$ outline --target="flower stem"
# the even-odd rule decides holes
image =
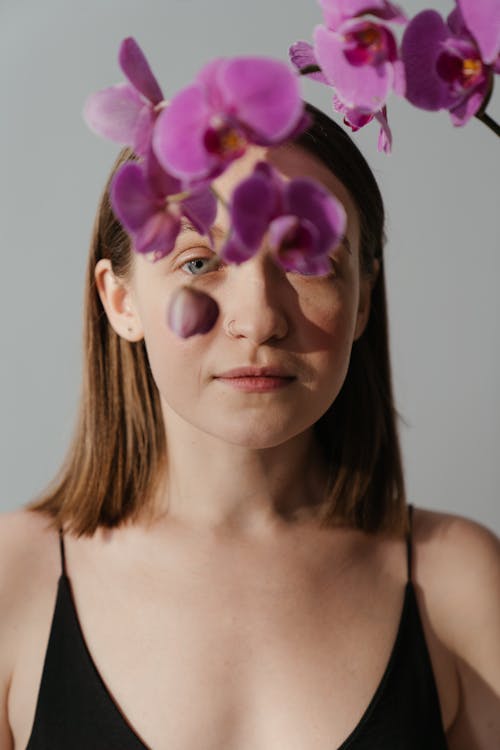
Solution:
[[[485,124],[488,127],[498,136],[500,137],[500,125],[484,111],[480,110],[475,115],[475,117]]]

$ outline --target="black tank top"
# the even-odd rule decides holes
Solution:
[[[151,750],[141,740],[108,691],[93,661],[81,629],[65,567],[64,540],[60,529],[61,571],[32,730],[26,750]],[[382,678],[360,721],[340,747],[325,750],[441,750],[447,750],[437,690],[411,578],[412,547],[411,542],[411,523],[413,506],[409,505],[410,530],[407,540],[407,556],[408,574],[398,631],[388,663]]]

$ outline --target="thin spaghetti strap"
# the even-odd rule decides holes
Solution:
[[[65,554],[63,531],[61,526],[59,529],[60,553],[61,557],[61,575],[66,577]]]
[[[408,582],[412,581],[412,525],[413,505],[409,503],[408,508],[409,531],[407,537],[407,578]]]

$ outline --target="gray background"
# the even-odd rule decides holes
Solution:
[[[0,135],[2,147],[0,186],[1,275],[0,510],[19,508],[43,488],[59,466],[72,431],[80,385],[83,276],[92,221],[99,194],[118,147],[89,133],[80,114],[86,95],[123,79],[116,60],[119,43],[124,36],[134,35],[144,49],[168,97],[191,79],[204,62],[218,55],[263,54],[286,59],[288,46],[297,39],[309,39],[322,14],[313,0],[43,0],[0,0]],[[500,262],[498,182],[500,143],[477,119],[461,129],[452,128],[447,113],[425,113],[393,97],[389,108],[395,143],[392,157],[376,153],[376,127],[369,127],[355,136],[380,182],[387,206],[389,243],[386,252],[392,355],[397,405],[406,422],[401,428],[409,500],[417,505],[467,515],[500,533],[500,419],[499,294]],[[304,81],[304,96],[330,113],[329,90]],[[428,3],[406,0],[404,7],[410,15],[424,8]],[[497,92],[488,110],[500,121],[500,96]],[[429,0],[443,14],[451,10],[452,1]]]

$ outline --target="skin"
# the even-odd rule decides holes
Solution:
[[[352,344],[362,333],[368,321],[372,281],[359,275],[359,223],[355,206],[343,185],[319,160],[296,147],[282,146],[272,149],[253,147],[213,183],[226,202],[240,180],[251,173],[258,160],[267,159],[286,179],[306,175],[318,180],[342,202],[348,216],[347,236],[351,252],[342,244],[332,250],[335,266],[333,274],[321,278],[283,272],[272,259],[264,241],[258,253],[244,264],[223,266],[193,279],[192,271],[207,264],[185,265],[190,260],[213,255],[205,238],[194,232],[181,234],[172,253],[154,264],[135,253],[132,276],[125,284],[114,277],[109,260],[99,260],[95,270],[96,285],[111,325],[119,335],[134,342],[144,338],[152,371],[160,393],[168,448],[168,477],[156,501],[159,512],[168,510],[169,520],[197,527],[234,529],[257,534],[282,526],[284,515],[320,501],[326,475],[314,442],[312,426],[336,399],[346,376]],[[215,327],[207,334],[182,340],[166,324],[168,304],[174,290],[188,282],[215,297],[221,313]],[[291,386],[266,393],[242,393],[216,380],[214,376],[239,365],[281,365],[297,378]],[[229,228],[228,211],[220,201],[215,224],[225,233]],[[233,319],[231,334],[226,325]]]
[[[188,278],[179,267],[188,260],[205,255],[203,238],[185,234],[170,258],[154,266],[136,257],[129,285],[115,280],[106,260],[96,266],[96,280],[111,324],[122,337],[145,341],[161,397],[169,450],[169,476],[157,502],[168,513],[153,529],[101,530],[88,540],[65,535],[66,559],[78,616],[97,669],[130,724],[151,748],[199,748],[201,735],[205,748],[337,748],[351,734],[379,685],[396,639],[406,579],[406,543],[343,528],[316,529],[312,523],[290,524],[284,509],[306,509],[305,497],[320,498],[322,474],[312,438],[312,424],[337,396],[345,376],[352,342],[362,334],[368,319],[371,284],[358,275],[359,229],[355,210],[341,186],[312,159],[297,151],[282,149],[264,154],[286,175],[308,174],[324,182],[345,204],[352,255],[340,249],[336,275],[320,280],[278,273],[264,250],[244,266],[223,268],[194,280],[217,299],[222,315],[211,333],[183,341],[168,330],[164,317],[171,293]],[[496,750],[500,744],[499,538],[471,520],[418,508],[414,515],[413,579],[450,750]],[[43,519],[21,511],[0,520],[0,570],[8,571],[0,587],[0,665],[0,750],[26,747],[33,721],[60,567],[57,535],[47,530]],[[214,374],[239,364],[284,363],[298,376],[291,388],[264,394],[234,393],[212,379]],[[265,153],[257,150],[217,181],[226,200],[234,183]],[[235,319],[233,335],[228,334],[225,322]],[[218,222],[228,228],[222,207]]]

